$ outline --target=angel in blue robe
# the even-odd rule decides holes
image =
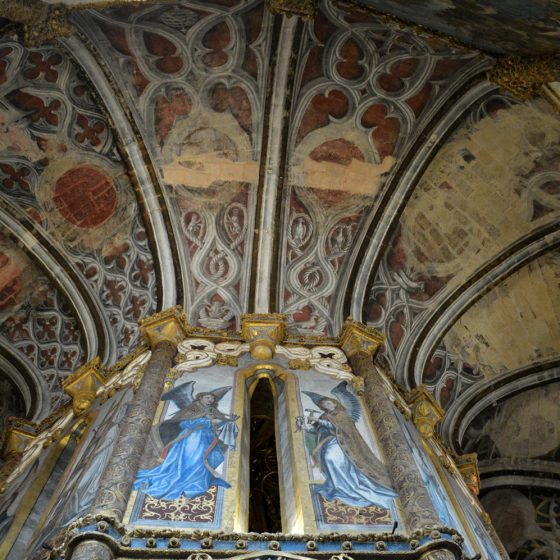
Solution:
[[[234,449],[238,429],[235,422],[239,416],[223,414],[217,406],[222,397],[230,390],[232,386],[219,388],[209,392],[203,392],[193,395],[195,381],[190,381],[172,389],[162,395],[162,400],[172,400],[180,410],[172,418],[161,423],[158,431],[161,442],[164,446],[161,455],[162,463],[150,469],[139,469],[133,488],[158,499],[175,500],[182,496],[191,499],[205,493],[213,485],[229,488],[230,484],[220,476],[216,470],[223,462],[225,458],[224,452],[228,449]]]
[[[333,398],[309,391],[303,391],[322,411],[319,417],[314,416],[319,411],[309,411],[306,427],[303,417],[296,417],[297,427],[315,435],[315,445],[311,456],[320,463],[321,470],[325,478],[325,483],[314,485],[314,491],[328,500],[338,500],[346,504],[359,507],[375,505],[390,509],[392,500],[396,497],[389,474],[383,464],[374,454],[362,437],[355,425],[361,415],[361,407],[358,398],[348,390],[346,381],[342,381],[331,392]]]

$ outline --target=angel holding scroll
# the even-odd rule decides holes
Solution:
[[[346,381],[342,381],[331,391],[332,397],[309,391],[303,391],[322,411],[308,410],[307,423],[301,415],[296,418],[296,425],[299,430],[303,430],[315,436],[315,446],[312,452],[313,459],[318,461],[325,479],[324,483],[315,485],[314,491],[328,500],[338,500],[346,504],[359,507],[375,505],[390,509],[391,500],[396,497],[388,472],[383,464],[374,454],[362,437],[355,424],[359,421],[361,412],[360,402],[355,395],[348,390]]]
[[[224,452],[228,449],[233,450],[238,432],[238,428],[235,422],[239,417],[235,415],[227,415],[218,410],[218,403],[227,392],[231,390],[231,386],[223,387],[194,395],[194,381],[188,381],[162,394],[162,400],[172,400],[179,409],[171,418],[159,424],[158,433],[163,449],[161,455],[161,463],[153,468],[139,470],[133,487],[157,499],[174,500],[184,496],[189,499],[203,494],[213,485],[229,488],[229,484],[216,470],[223,462],[225,458]]]

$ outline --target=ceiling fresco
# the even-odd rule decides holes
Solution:
[[[501,492],[496,476],[515,476],[503,460],[523,460],[526,481],[557,468],[560,419],[554,410],[560,370],[560,115],[542,96],[520,102],[488,80],[497,53],[549,53],[558,48],[558,2],[425,2],[363,1],[375,10],[336,0],[320,1],[315,17],[305,20],[272,12],[263,0],[182,1],[74,6],[68,16],[74,32],[59,40],[30,47],[12,26],[0,36],[0,368],[8,382],[2,410],[25,411],[29,419],[40,420],[67,402],[60,382],[77,368],[97,355],[109,366],[139,344],[138,319],[180,303],[193,326],[235,332],[243,312],[286,313],[291,336],[336,336],[348,314],[379,330],[386,338],[378,360],[405,390],[424,383],[446,411],[441,437],[456,451],[478,451],[484,463],[483,489]],[[424,25],[424,30],[379,15],[377,10]],[[427,29],[455,35],[466,44],[451,43]],[[523,489],[524,504],[533,500]]]
[[[559,52],[560,28],[559,30],[560,3],[556,0],[406,0],[361,0],[360,3],[445,34],[450,35],[468,44],[499,54],[539,55]]]

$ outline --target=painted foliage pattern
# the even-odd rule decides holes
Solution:
[[[234,372],[228,368],[214,367],[204,371],[204,375],[190,374],[179,379],[173,388],[162,394],[162,414],[151,432],[150,441],[135,480],[130,521],[136,524],[160,526],[171,524],[182,527],[201,527],[214,528],[221,527],[224,491],[232,487],[227,478],[228,455],[236,450],[239,429],[238,422],[239,417],[232,412],[234,404],[233,386]]]
[[[134,194],[117,150],[115,139],[101,109],[91,95],[91,87],[65,51],[52,47],[29,50],[5,38],[0,46],[0,114],[4,131],[0,143],[0,194],[21,220],[29,219],[37,228],[46,232],[46,238],[59,243],[65,255],[93,290],[110,316],[110,322],[118,344],[118,355],[125,354],[136,338],[136,320],[155,309],[155,278],[153,261],[147,242],[145,229],[136,204]],[[72,370],[78,364],[76,355],[72,364],[63,367]]]
[[[521,237],[557,218],[560,207],[558,201],[558,182],[560,171],[558,167],[559,123],[544,105],[538,103],[516,104],[506,97],[494,96],[473,108],[463,125],[442,148],[422,178],[400,220],[387,251],[380,262],[364,310],[366,322],[385,334],[387,338],[379,361],[404,380],[407,373],[405,367],[414,345],[418,345],[417,334],[446,295],[480,267]],[[422,379],[433,391],[441,404],[447,406],[452,399],[483,377],[478,364],[466,361],[440,343],[425,367]],[[490,203],[486,186],[490,181],[494,186],[494,202]],[[512,139],[497,146],[493,139],[498,134]],[[505,212],[503,200],[508,200],[509,208]]]
[[[283,257],[279,298],[282,311],[288,314],[291,327],[303,334],[331,334],[340,327],[332,322],[341,295],[337,290],[337,283],[343,282],[351,253],[367,224],[369,212],[402,155],[418,136],[435,109],[449,94],[466,70],[478,62],[472,53],[453,51],[433,38],[423,38],[381,22],[372,16],[347,12],[332,2],[324,2],[314,23],[306,24],[300,47],[288,150],[288,194],[284,196]]]
[[[263,123],[262,108],[267,71],[270,34],[266,34],[271,18],[262,1],[244,1],[221,4],[185,2],[179,4],[121,8],[93,13],[78,20],[86,33],[105,46],[105,57],[123,91],[155,162],[175,219],[176,230],[188,274],[184,275],[188,284],[185,305],[191,323],[211,328],[228,329],[238,327],[239,315],[245,310],[248,290],[255,198]]]

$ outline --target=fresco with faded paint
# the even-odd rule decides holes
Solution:
[[[488,408],[471,422],[463,435],[462,446],[466,452],[477,452],[480,461],[486,462],[492,459],[505,458],[519,459],[530,458],[550,461],[560,459],[560,411],[558,407],[560,396],[560,383],[553,383],[545,386],[530,389],[521,394],[509,397],[496,405]]]
[[[558,197],[560,133],[560,120],[545,102],[539,100],[517,105],[507,98],[498,96],[489,99],[473,109],[463,124],[440,149],[415,188],[376,273],[364,310],[368,324],[382,331],[387,336],[381,358],[392,371],[403,371],[405,364],[401,361],[410,351],[418,327],[444,297],[461,285],[477,270],[524,237],[556,220],[560,211]],[[465,387],[483,376],[476,368],[479,360],[470,356],[456,362],[440,348],[433,361],[427,365],[424,382],[435,388],[444,405],[457,393],[462,378]],[[492,327],[494,333],[504,330]]]
[[[298,414],[293,420],[296,431],[294,455],[304,454],[308,481],[306,492],[310,495],[314,519],[318,530],[379,530],[392,527],[394,521],[398,519],[395,491],[389,474],[381,456],[365,411],[360,400],[348,383],[311,371],[302,372],[294,371]]]
[[[513,370],[556,357],[560,350],[560,254],[557,250],[539,257],[511,275],[478,301],[461,316],[442,340],[449,353],[457,359],[476,364],[480,374],[486,378],[493,378]],[[531,324],[527,324],[526,317],[533,317]]]
[[[78,22],[83,30],[102,45],[105,59],[122,89],[155,163],[174,219],[175,232],[188,274],[184,274],[187,284],[184,304],[190,323],[217,329],[234,329],[239,327],[239,317],[247,308],[256,198],[264,118],[262,114],[269,55],[272,17],[261,0],[252,0],[225,6],[218,2],[169,4],[117,8],[81,15]]]
[[[62,390],[61,379],[69,374],[84,361],[83,335],[80,324],[71,303],[52,281],[13,240],[5,229],[0,228],[0,339],[2,343],[21,352],[38,370],[48,388],[49,394],[45,395],[54,409],[68,399]]]
[[[557,489],[537,488],[526,489],[499,488],[486,493],[481,499],[482,504],[491,517],[495,528],[511,558],[518,560],[528,560],[532,558],[550,558],[560,553],[560,542],[558,538],[560,527],[558,516],[558,510],[560,506],[560,493]]]
[[[231,496],[240,491],[235,486],[234,477],[228,469],[232,454],[237,452],[240,417],[235,411],[238,389],[235,385],[235,371],[230,367],[213,366],[198,373],[188,373],[175,382],[174,387],[162,395],[158,416],[154,421],[149,444],[136,477],[129,506],[130,522],[137,525],[186,527],[191,528],[220,528],[223,521],[231,524],[232,519],[224,520],[224,500],[226,491]]]
[[[372,210],[397,168],[399,159],[426,124],[430,111],[446,98],[463,71],[478,63],[472,53],[453,51],[442,42],[429,38],[414,37],[374,16],[352,12],[340,4],[328,1],[321,4],[316,20],[305,25],[297,66],[288,138],[287,184],[283,194],[282,255],[279,296],[279,308],[288,315],[291,329],[302,334],[335,334],[338,328],[333,323],[333,313],[341,296],[337,289],[340,280],[345,278],[352,253],[372,214]]]
[[[7,204],[8,213],[47,240],[58,244],[65,257],[68,274],[77,274],[82,282],[97,296],[110,317],[111,328],[116,334],[116,354],[112,359],[122,356],[138,339],[137,319],[155,310],[157,294],[153,259],[148,245],[146,228],[112,128],[90,84],[79,67],[63,49],[52,46],[29,50],[10,37],[3,37],[0,46],[0,121],[3,131],[0,141],[0,194]]]

